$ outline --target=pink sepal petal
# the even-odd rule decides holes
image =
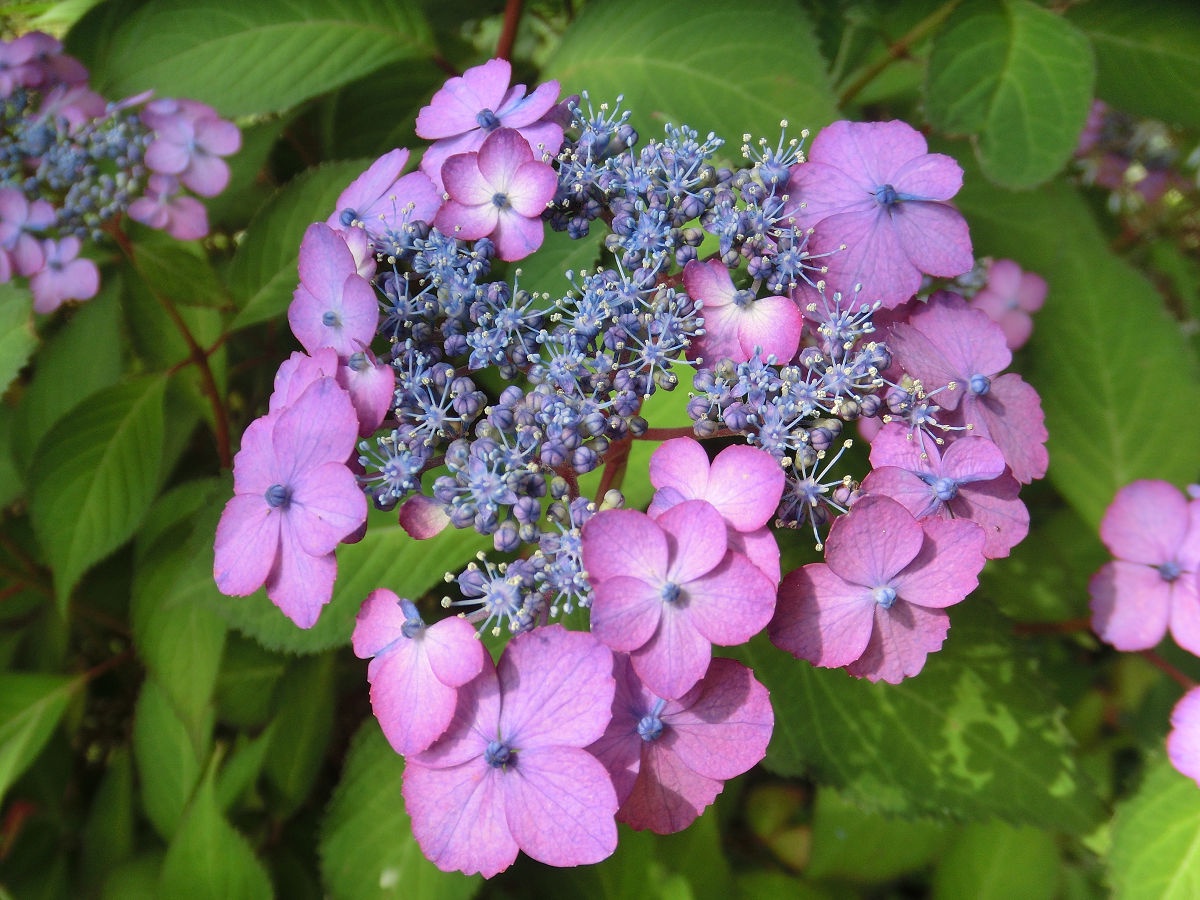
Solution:
[[[781,554],[777,539],[769,527],[765,526],[752,532],[742,532],[730,531],[728,535],[730,550],[743,555],[765,576],[772,585],[778,585],[781,577]]]
[[[214,578],[221,592],[229,596],[248,596],[264,584],[274,564],[278,550],[280,514],[268,506],[263,497],[250,494],[235,494],[226,504],[217,528],[215,543]]]
[[[713,461],[708,473],[707,486],[703,494],[696,498],[710,502],[728,523],[737,531],[750,532],[760,529],[770,521],[781,499],[786,480],[783,470],[778,463],[769,453],[754,447],[737,445],[723,449]]]
[[[887,498],[866,496],[856,503],[851,514],[840,517],[832,525],[826,545],[826,560],[831,570],[843,578],[856,584],[873,587],[885,584],[916,557],[924,541],[922,529],[907,510]]]
[[[663,602],[659,588],[637,578],[617,575],[594,584],[590,621],[591,632],[603,643],[615,650],[630,651],[642,646],[652,637],[659,624]]]
[[[365,521],[367,514],[366,499],[355,477],[343,463],[333,461],[301,471],[292,482],[292,499],[287,515],[295,528],[300,545],[309,555],[320,556],[330,552]]]
[[[279,552],[275,565],[266,581],[267,596],[281,611],[299,627],[307,629],[315,624],[322,608],[330,601],[336,574],[336,560],[333,553],[318,557],[311,556],[301,548],[292,529],[284,527],[280,530]]]
[[[941,648],[949,629],[949,618],[943,609],[930,609],[898,601],[888,610],[876,605],[871,638],[861,657],[846,668],[849,673],[873,681],[881,680],[894,684],[919,673],[924,667],[928,654]]]
[[[424,643],[430,664],[439,681],[451,687],[460,687],[473,679],[482,671],[487,660],[486,650],[474,627],[464,619],[452,615],[427,627],[421,639]]]
[[[403,639],[407,645],[374,661],[371,666],[370,695],[372,710],[392,748],[398,753],[406,756],[419,753],[429,747],[447,730],[455,712],[457,691],[436,678],[418,640]]]
[[[985,564],[983,531],[975,522],[959,519],[928,518],[920,523],[926,537],[918,554],[906,568],[892,579],[892,584],[899,596],[908,603],[928,608],[944,608],[960,602],[978,586],[978,575]]]
[[[788,364],[795,356],[799,346],[803,320],[800,310],[790,298],[779,296],[773,296],[755,300],[748,309],[739,311],[737,334],[742,358],[737,361],[747,361],[757,356],[766,360],[773,356],[780,365]]]
[[[582,558],[585,571],[593,583],[619,576],[629,576],[653,584],[666,572],[669,559],[667,538],[661,527],[644,514],[634,510],[604,510],[586,522],[582,530]]]
[[[688,500],[669,509],[655,520],[666,536],[671,560],[665,572],[661,573],[669,581],[681,585],[693,581],[710,572],[719,565],[726,555],[728,543],[725,521],[717,510],[705,500]]]
[[[868,588],[846,582],[822,563],[812,563],[785,575],[779,591],[776,613],[769,627],[770,640],[779,648],[822,667],[840,667],[857,660],[865,650],[871,634],[875,603]]]
[[[1089,581],[1089,592],[1091,597],[1092,627],[1103,640],[1120,650],[1131,651],[1153,648],[1162,640],[1167,630],[1171,609],[1171,590],[1157,570],[1143,565],[1118,560],[1105,564]]]
[[[1167,752],[1171,763],[1176,770],[1200,783],[1200,687],[1192,687],[1178,702],[1171,713],[1171,723],[1172,729],[1167,739]]]
[[[1034,389],[1015,373],[1006,373],[992,380],[988,394],[978,397],[969,394],[964,398],[961,411],[963,420],[975,428],[975,434],[989,438],[1001,448],[1015,478],[1024,485],[1045,476],[1049,460],[1045,443],[1048,438],[1040,397]]]
[[[1200,579],[1195,574],[1186,573],[1171,584],[1171,606],[1169,627],[1173,638],[1178,645],[1193,654],[1200,656]]]
[[[564,867],[596,863],[610,856],[616,850],[617,832],[615,818],[617,803],[613,785],[603,765],[585,750],[561,745],[519,751],[516,765],[502,776],[506,795],[505,810],[507,823],[518,846],[530,857],[548,865]]]
[[[728,552],[716,568],[690,582],[686,589],[688,610],[694,627],[709,642],[723,646],[732,646],[745,642],[767,626],[774,614],[776,599],[775,584],[747,558],[738,553]]]
[[[756,679],[750,669],[736,661],[724,658],[714,658],[703,679],[683,698],[665,707],[662,718],[674,739],[670,748],[690,770],[706,777],[725,780],[746,772],[763,759],[773,730],[774,718],[767,689]]]
[[[499,783],[506,774],[489,767],[481,757],[450,768],[430,768],[409,758],[404,773],[403,794],[415,837],[424,855],[443,871],[457,871],[491,877],[508,868],[516,860],[518,848],[505,815],[504,793]]]
[[[687,828],[720,793],[724,785],[722,781],[706,777],[691,770],[668,747],[656,746],[668,738],[663,737],[645,751],[641,768],[632,791],[619,810],[617,819],[637,830],[649,830],[659,834],[672,834]]]
[[[402,629],[407,619],[400,604],[400,597],[389,589],[381,588],[373,591],[366,597],[357,615],[351,641],[353,651],[359,659],[368,659],[379,655],[391,645],[403,638]]]
[[[449,516],[438,502],[424,495],[418,494],[409,498],[400,506],[398,514],[400,525],[410,537],[420,540],[432,538],[443,531],[450,523]]]
[[[1126,561],[1155,566],[1171,561],[1184,562],[1178,559],[1179,550],[1187,537],[1192,536],[1191,544],[1200,544],[1200,528],[1192,527],[1189,502],[1180,490],[1171,483],[1160,480],[1138,480],[1121,488],[1107,509],[1100,526],[1100,538],[1114,556]]]
[[[630,653],[632,664],[638,676],[655,695],[665,699],[676,699],[686,693],[704,675],[711,659],[711,644],[697,630],[685,611],[673,605],[664,604],[659,626],[651,640]]]

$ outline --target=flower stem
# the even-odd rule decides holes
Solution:
[[[838,101],[839,108],[843,108],[894,62],[907,56],[912,47],[939,26],[958,6],[959,0],[950,0],[919,22],[908,32],[889,45],[885,56],[868,67],[849,85],[842,91]]]
[[[502,30],[497,42],[495,56],[510,61],[515,42],[523,7],[523,0],[506,0]]]

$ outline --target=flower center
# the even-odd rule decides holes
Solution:
[[[412,639],[420,635],[426,627],[415,604],[406,599],[401,599],[399,604],[405,616],[405,620],[400,631],[405,638]]]
[[[881,607],[885,609],[890,609],[893,605],[897,596],[895,589],[889,586],[883,586],[873,589],[872,596],[876,603]]]
[[[291,490],[286,486],[277,482],[268,488],[264,496],[269,507],[273,509],[284,508],[290,503],[291,495]]]
[[[339,220],[342,225],[346,227],[351,227],[358,219],[357,211],[351,208],[346,208],[340,212]]]
[[[660,591],[660,598],[667,603],[673,603],[677,602],[681,594],[681,589],[679,585],[673,582],[665,582]]]
[[[500,209],[508,209],[511,205],[506,193],[498,192],[493,195],[492,200],[493,205]]]
[[[1181,567],[1175,561],[1168,561],[1158,566],[1157,569],[1162,579],[1169,583],[1175,581],[1182,573]]]
[[[479,127],[486,132],[491,132],[497,129],[501,124],[500,120],[491,109],[485,108],[476,115],[475,119]]]
[[[645,716],[640,720],[637,726],[637,732],[643,741],[647,742],[651,742],[658,739],[663,734],[664,726],[660,718],[652,713]]]
[[[932,485],[933,492],[937,499],[944,503],[950,501],[956,496],[958,484],[954,479],[942,477],[937,479]]]
[[[901,198],[893,186],[889,184],[885,184],[876,188],[874,194],[875,199],[877,203],[886,208],[890,208],[899,202]]]
[[[347,362],[347,366],[354,371],[358,373],[362,373],[370,368],[370,364],[365,353],[360,351],[351,355]]]
[[[328,310],[322,314],[322,322],[325,327],[336,327],[341,325],[341,320],[339,315],[334,310]]]
[[[504,769],[509,765],[515,765],[517,754],[506,745],[497,740],[493,740],[488,744],[484,754],[484,758],[488,765],[494,768]]]
[[[975,374],[970,377],[969,382],[969,389],[972,394],[981,396],[987,394],[990,389],[990,379],[982,374]]]

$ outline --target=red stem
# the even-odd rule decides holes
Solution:
[[[514,47],[523,6],[523,0],[507,0],[505,8],[502,30],[497,42],[496,51],[496,56],[509,61]]]

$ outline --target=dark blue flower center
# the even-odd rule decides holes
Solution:
[[[506,745],[497,740],[492,740],[485,749],[484,758],[488,765],[494,768],[505,768],[516,763],[516,753]]]
[[[355,353],[350,356],[347,362],[347,366],[355,372],[360,373],[367,371],[370,367],[370,363],[365,352],[360,351]]]
[[[334,310],[328,310],[322,314],[322,322],[325,327],[335,327],[341,324],[340,316]]]
[[[341,211],[339,218],[340,223],[346,227],[351,227],[358,218],[357,212],[351,208],[347,208]]]
[[[657,715],[652,713],[643,717],[638,723],[637,728],[637,732],[643,741],[647,742],[651,742],[658,739],[663,733],[664,727],[663,723]]]
[[[984,395],[988,393],[990,389],[990,379],[982,374],[974,374],[969,380],[969,388],[972,394],[977,395]]]
[[[510,202],[506,193],[498,192],[493,195],[492,200],[493,205],[500,209],[505,209],[510,207]]]
[[[673,582],[667,582],[662,585],[660,592],[660,598],[667,603],[675,603],[679,598],[681,593],[681,589],[679,585]]]
[[[889,586],[875,587],[872,593],[873,598],[878,605],[885,609],[890,609],[893,605],[897,596],[895,589]]]
[[[483,130],[490,133],[500,127],[501,121],[491,109],[485,108],[476,114],[476,121],[479,127]]]
[[[1158,566],[1157,569],[1162,579],[1169,583],[1177,579],[1183,573],[1181,568],[1175,561],[1168,561]]]
[[[264,495],[268,506],[274,509],[286,507],[290,502],[291,496],[291,492],[290,488],[280,483],[276,483],[269,487]]]

